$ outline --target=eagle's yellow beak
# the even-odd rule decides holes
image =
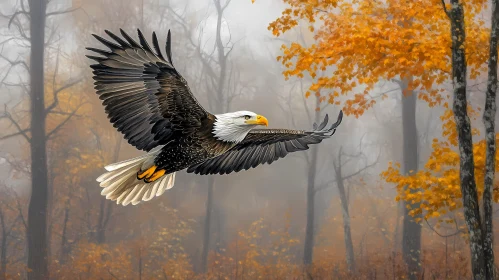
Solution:
[[[263,125],[268,126],[268,120],[264,116],[258,115],[256,116],[256,120],[247,120],[246,123],[248,124],[259,125]]]

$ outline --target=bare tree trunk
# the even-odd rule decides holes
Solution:
[[[315,176],[317,167],[317,160],[318,152],[317,145],[312,146],[312,155],[309,166],[308,170],[307,191],[307,218],[305,235],[304,250],[304,255],[303,264],[308,265],[312,264],[313,257],[314,237],[315,204]]]
[[[230,238],[226,236],[227,234],[226,229],[225,231],[226,225],[226,214],[224,210],[225,207],[222,205],[214,205],[213,210],[214,215],[212,220],[212,224],[215,223],[216,235],[216,245],[215,249],[217,253],[222,254],[224,249],[227,246],[226,241]]]
[[[465,40],[464,13],[462,3],[458,0],[451,0],[451,8],[449,14],[451,25],[452,53],[452,73],[454,93],[453,110],[457,129],[460,155],[460,174],[461,188],[465,220],[468,228],[471,259],[472,274],[474,279],[486,279],[484,251],[483,248],[483,239],[476,184],[474,173],[474,162],[470,119],[467,114],[467,104],[466,87],[467,69],[464,44]]]
[[[53,196],[54,174],[54,165],[51,164],[49,158],[48,160],[48,185],[47,208],[47,256],[51,256],[52,254],[51,246],[52,242],[54,225],[55,222],[53,218]]]
[[[334,164],[335,173],[336,181],[340,197],[341,204],[342,210],[343,226],[344,230],[344,238],[346,253],[346,258],[348,269],[351,272],[355,271],[355,260],[354,255],[353,244],[351,234],[351,225],[349,213],[348,203],[348,199],[346,193],[344,184],[344,180],[342,172],[341,151],[341,147],[338,156],[338,163]]]
[[[143,262],[142,257],[142,251],[140,246],[139,249],[139,260],[138,264],[139,268],[138,275],[139,273],[139,280],[142,280],[142,265],[143,267],[142,262]]]
[[[314,239],[315,235],[314,231],[315,227],[315,196],[316,192],[315,187],[315,180],[317,167],[318,149],[318,144],[311,147],[312,152],[312,156],[308,162],[308,166],[307,195],[307,216],[306,227],[305,231],[304,252],[303,264],[306,266],[312,264],[313,258]],[[318,123],[320,112],[316,110],[315,117],[315,122]],[[317,98],[316,104],[319,104],[319,99]]]
[[[66,204],[65,202],[64,216],[62,229],[61,244],[61,253],[60,260],[59,260],[61,264],[64,264],[66,260],[69,253],[67,234],[67,225],[69,220],[70,204],[70,199],[67,199]]]
[[[102,199],[100,204],[98,220],[96,228],[96,235],[95,240],[97,244],[102,244],[106,242],[106,231],[108,223],[112,214],[113,209],[112,202],[106,199]],[[113,154],[112,161],[110,162],[116,162],[118,161],[120,149],[121,149],[122,137],[118,136],[117,140]]]
[[[399,203],[397,205],[397,213],[396,218],[394,231],[393,236],[393,254],[394,256],[398,254],[400,249],[399,245],[401,245],[401,243],[399,243],[400,239],[400,219],[401,215],[404,210],[402,209],[404,205],[405,204],[401,201],[399,201]]]
[[[217,88],[217,93],[219,97],[218,100],[218,106],[222,109],[226,109],[223,108],[223,104],[227,105],[224,99],[224,90],[226,77],[227,73],[226,74],[227,64],[227,57],[225,53],[225,48],[222,41],[221,33],[223,13],[224,9],[221,5],[221,0],[214,0],[215,6],[217,10],[217,19],[216,42],[216,46],[218,54],[218,58],[220,67],[220,71]]]
[[[493,220],[492,197],[492,192],[495,174],[496,143],[495,130],[496,104],[497,78],[497,67],[498,51],[497,53],[498,39],[499,15],[498,0],[492,0],[492,19],[488,68],[488,80],[485,105],[483,120],[486,132],[486,159],[483,200],[483,212],[484,218],[483,222],[484,238],[483,242],[486,274],[487,279],[495,279],[493,243]]]
[[[209,247],[211,223],[212,219],[213,205],[213,195],[214,183],[214,179],[211,175],[208,179],[208,194],[206,207],[206,211],[204,227],[203,240],[203,248],[201,258],[201,272],[204,273],[207,271],[207,267]]]
[[[224,105],[227,105],[224,99],[224,90],[227,72],[227,57],[222,40],[221,33],[223,13],[229,2],[228,2],[223,7],[220,0],[213,0],[217,13],[216,47],[219,67],[220,67],[218,79],[215,90],[216,90],[217,101],[214,108],[218,113],[224,110]],[[213,193],[214,189],[214,178],[210,177],[208,180],[208,190],[203,239],[203,248],[201,258],[201,272],[204,273],[207,271],[210,236],[210,229],[212,228],[213,202],[214,197]]]
[[[46,0],[29,0],[30,12],[30,38],[31,42],[30,71],[31,124],[30,127],[32,136],[30,145],[31,151],[31,164],[32,184],[31,197],[28,212],[28,228],[27,232],[28,240],[28,280],[49,279],[48,265],[47,244],[47,205],[48,189],[47,166],[45,120],[44,83],[44,47]]]
[[[112,214],[113,206],[112,208],[112,203],[110,200],[106,200],[102,199],[101,201],[99,213],[99,217],[96,232],[96,243],[101,244],[105,243],[106,241],[106,235],[107,225]]]
[[[406,78],[401,83],[401,89],[403,94],[402,99],[402,116],[403,138],[403,163],[404,173],[407,174],[418,171],[418,135],[416,123],[416,96],[412,91],[408,93],[408,88],[411,78]],[[415,218],[420,218],[420,215],[414,216],[409,215],[408,204],[412,208],[419,208],[419,203],[413,204],[404,200],[403,210],[404,212],[402,240],[402,252],[404,260],[407,265],[410,279],[417,279],[420,269],[421,234],[421,225],[415,221]]]
[[[6,272],[8,259],[7,261],[7,246],[8,234],[5,222],[5,219],[4,214],[2,209],[0,209],[0,224],[2,228],[2,237],[0,246],[0,280],[6,280],[7,278]]]
[[[103,227],[105,217],[106,209],[106,204],[107,199],[101,199],[99,210],[98,219],[96,227],[95,243],[101,244],[105,242],[105,230]]]

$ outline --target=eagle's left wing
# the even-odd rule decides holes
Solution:
[[[121,37],[107,30],[105,31],[113,41],[109,41],[97,35],[93,35],[97,40],[110,50],[104,50],[93,48],[86,48],[99,56],[89,55],[86,56],[98,62],[91,65],[96,92],[101,100],[110,121],[117,130],[122,133],[127,141],[138,149],[148,151],[158,146],[166,144],[174,133],[191,134],[204,124],[202,122],[213,116],[201,106],[190,90],[185,80],[173,66],[171,50],[171,34],[169,30],[166,43],[166,58],[161,52],[156,34],[153,31],[153,49],[149,44],[141,31],[137,30],[139,42],[136,41],[124,31],[120,29]]]
[[[308,149],[310,144],[319,144],[322,140],[332,136],[341,122],[343,114],[340,110],[337,121],[327,128],[328,116],[326,115],[323,122],[318,126],[314,123],[314,130],[310,131],[279,129],[258,129],[250,131],[244,140],[222,155],[192,166],[187,169],[187,173],[194,173],[203,175],[212,174],[228,174],[232,172],[237,172],[250,169],[264,163],[270,164],[275,161],[286,156],[289,153]]]

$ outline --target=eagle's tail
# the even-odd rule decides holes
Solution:
[[[97,180],[103,189],[101,194],[109,199],[125,206],[131,203],[135,205],[142,201],[147,201],[151,199],[155,196],[160,196],[168,189],[173,187],[175,179],[175,173],[167,174],[152,182],[146,182],[137,178],[137,173],[148,168],[154,164],[154,159],[159,151],[154,151],[147,154],[131,159],[105,166],[107,172],[98,177]]]

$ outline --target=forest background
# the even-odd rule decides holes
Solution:
[[[470,244],[483,245],[483,262],[494,261],[486,249],[497,250],[488,237],[498,236],[497,230],[487,231],[487,221],[497,221],[498,188],[487,162],[487,139],[495,143],[495,132],[481,122],[484,111],[496,109],[486,105],[496,71],[491,76],[494,35],[490,28],[498,18],[494,3],[476,0],[465,3],[430,0],[413,1],[317,0],[250,1],[76,0],[4,0],[0,5],[0,220],[0,280],[11,279],[459,279],[477,278],[478,260],[471,257]],[[309,128],[326,114],[334,117],[341,108],[346,115],[335,136],[306,152],[296,153],[273,164],[235,174],[220,176],[195,176],[179,172],[175,187],[160,197],[133,207],[123,207],[103,198],[95,179],[107,164],[139,155],[108,122],[94,90],[86,47],[99,46],[91,34],[103,36],[106,29],[117,33],[121,28],[133,35],[138,27],[149,37],[155,31],[163,46],[168,29],[172,32],[173,62],[203,106],[215,113],[247,109],[268,117],[271,127]],[[463,202],[463,193],[473,199],[472,184],[464,186],[459,163],[467,149],[459,151],[467,128],[465,118],[456,118],[455,101],[463,97],[471,122],[469,147],[473,155],[476,207]],[[483,235],[469,230],[470,214],[462,209],[476,209],[483,204]],[[466,37],[450,33],[460,31],[458,23],[464,21]]]

